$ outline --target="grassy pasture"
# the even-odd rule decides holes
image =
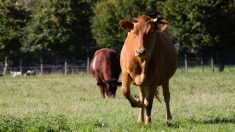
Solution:
[[[102,99],[100,95],[94,79],[91,75],[82,74],[65,76],[61,75],[50,75],[31,77],[18,77],[20,78],[4,77],[0,77],[0,131],[89,131],[175,131],[235,131],[235,67],[227,69],[223,73],[217,72],[212,72],[207,68],[203,74],[200,68],[189,69],[188,73],[184,73],[179,69],[170,82],[171,92],[171,107],[173,118],[172,125],[168,126],[165,122],[165,105],[161,94],[162,104],[155,99],[153,104],[152,115],[152,124],[148,126],[137,122],[137,118],[139,110],[132,108],[129,103],[121,94],[120,88],[117,91],[117,95],[115,99]],[[132,86],[132,94],[137,96],[138,90],[136,87]]]

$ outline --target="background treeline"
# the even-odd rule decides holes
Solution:
[[[215,59],[216,63],[223,67],[224,63],[234,63],[235,51],[235,0],[157,0],[92,0],[0,0],[0,62],[7,60],[13,65],[18,65],[20,60],[27,60],[32,63],[39,60],[76,59],[84,59],[87,57],[91,57],[96,49],[104,47],[109,47],[120,51],[126,34],[118,25],[119,20],[124,19],[129,19],[144,14],[161,19],[166,19],[169,23],[168,32],[179,53],[179,56],[184,56],[184,54],[195,54],[200,58],[211,56]]]

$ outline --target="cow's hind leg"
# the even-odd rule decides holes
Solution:
[[[147,125],[151,123],[151,113],[152,105],[154,97],[154,92],[155,94],[154,90],[155,92],[154,88],[151,89],[150,87],[146,92],[146,98],[145,96],[144,104],[146,108],[146,115],[145,124],[147,124]]]
[[[131,95],[130,91],[130,87],[131,79],[128,73],[123,72],[122,75],[122,85],[121,89],[122,93],[129,101],[132,107],[137,107],[141,108],[142,106],[142,102],[140,101],[135,100]]]
[[[163,91],[164,100],[166,105],[166,111],[167,109],[166,113],[166,117],[168,121],[172,119],[171,111],[170,110],[170,103],[169,105],[170,101],[170,95],[169,86],[169,82],[167,82],[167,83],[162,85]]]

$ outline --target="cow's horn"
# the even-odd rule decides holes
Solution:
[[[156,18],[152,20],[155,22],[157,22],[157,18]]]

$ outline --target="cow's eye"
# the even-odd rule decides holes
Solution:
[[[132,33],[134,36],[135,37],[139,36],[138,35],[138,31],[137,30],[133,30]]]

